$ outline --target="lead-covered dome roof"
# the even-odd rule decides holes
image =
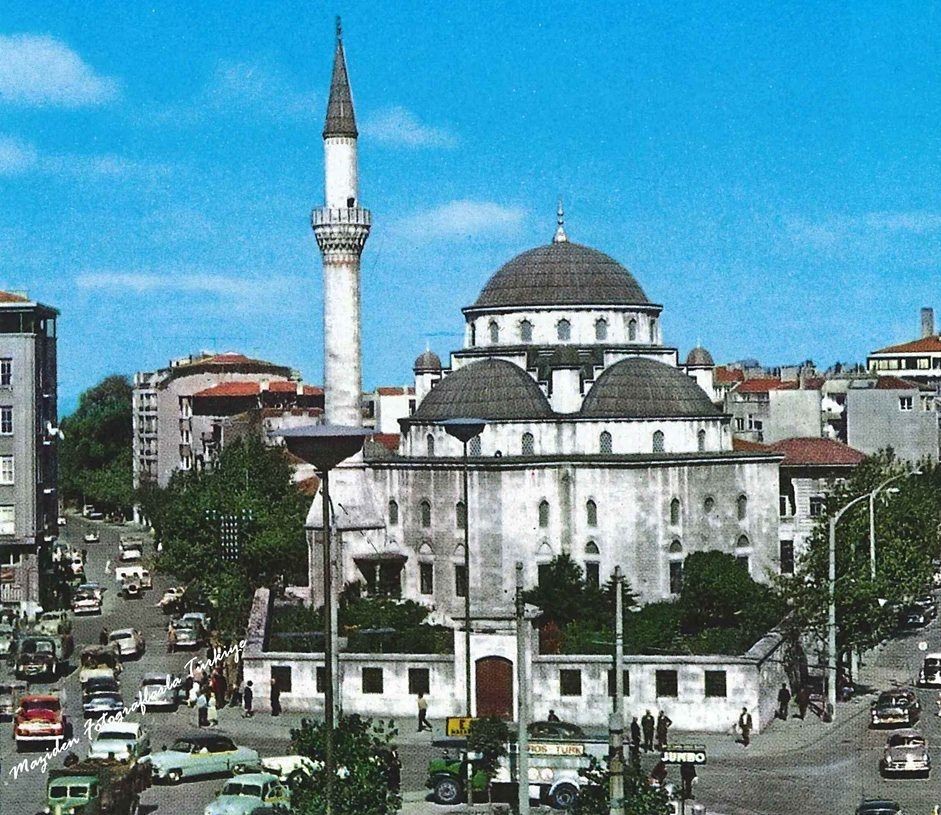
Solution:
[[[440,371],[442,368],[441,360],[437,354],[430,350],[426,350],[417,357],[413,365],[413,371]]]
[[[547,399],[538,385],[523,369],[505,360],[487,359],[471,363],[456,370],[434,386],[410,419],[421,422],[431,422],[459,418],[477,418],[487,420],[534,419],[551,417],[552,412]]]
[[[637,357],[621,360],[602,372],[585,398],[580,413],[584,418],[670,418],[719,416],[719,412],[706,394],[692,378],[673,366],[648,358]]]
[[[686,366],[714,366],[714,361],[712,356],[708,350],[701,346],[697,346],[690,351],[686,359]]]
[[[650,302],[629,270],[605,253],[567,240],[561,240],[526,251],[509,261],[494,274],[484,287],[473,308],[519,306],[592,305],[644,305]]]

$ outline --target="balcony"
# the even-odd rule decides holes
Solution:
[[[313,209],[311,217],[312,227],[347,224],[367,227],[371,226],[371,214],[369,210],[362,208],[324,208]]]

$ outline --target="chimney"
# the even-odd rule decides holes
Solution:
[[[259,383],[259,391],[263,393],[269,391],[270,387],[270,380],[267,378],[262,378]]]
[[[921,319],[921,337],[924,338],[935,335],[934,316],[933,308],[929,307],[922,308],[920,313]]]

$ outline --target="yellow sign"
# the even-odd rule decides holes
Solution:
[[[529,751],[530,755],[562,756],[580,756],[585,754],[585,748],[583,744],[571,742],[566,743],[552,742],[534,742],[529,744]]]
[[[476,720],[472,717],[451,716],[446,718],[446,735],[449,737],[466,737],[469,735],[470,725]]]

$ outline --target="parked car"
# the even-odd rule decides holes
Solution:
[[[83,541],[86,543],[100,543],[100,536],[98,532],[93,530],[90,530],[83,535]]]
[[[102,601],[100,595],[95,592],[84,590],[78,590],[73,594],[71,606],[73,614],[101,614],[102,610]]]
[[[141,706],[147,710],[158,709],[176,710],[179,703],[182,686],[181,680],[172,674],[154,673],[145,673],[141,679],[138,694]]]
[[[106,646],[94,645],[85,646],[82,651],[80,659],[79,680],[83,686],[93,679],[100,678],[117,679],[123,669],[116,647],[110,644]]]
[[[893,733],[888,738],[880,765],[880,770],[883,775],[910,774],[920,774],[927,778],[930,773],[931,766],[927,741],[920,731],[913,729],[907,729]]]
[[[103,691],[90,694],[83,700],[83,714],[85,718],[96,718],[105,715],[111,715],[123,711],[124,707],[124,702],[120,693],[112,691]]]
[[[59,670],[59,660],[57,654],[57,645],[54,638],[43,635],[39,636],[29,635],[19,641],[16,659],[15,672],[18,679],[34,679],[41,676],[52,679],[58,676]]]
[[[13,729],[17,752],[26,745],[35,742],[54,742],[57,746],[68,737],[68,723],[63,711],[59,697],[55,694],[28,694],[21,697],[19,706],[14,715]]]
[[[123,564],[139,563],[142,559],[142,551],[137,548],[132,548],[121,551],[118,557],[118,561]]]
[[[201,624],[195,620],[178,620],[171,623],[171,626],[175,632],[176,636],[175,649],[195,649],[200,647],[205,644],[205,633]]]
[[[900,627],[904,630],[917,630],[922,628],[929,624],[931,618],[927,612],[919,608],[911,607],[902,613],[900,620]]]
[[[135,549],[142,550],[144,545],[144,538],[138,535],[121,535],[119,541],[119,551],[124,551],[128,549]]]
[[[119,629],[111,632],[108,641],[116,645],[120,657],[139,657],[143,655],[145,651],[145,642],[143,637],[137,629],[129,628],[125,629]]]
[[[67,635],[72,633],[72,621],[68,611],[64,610],[55,610],[42,613],[39,617],[34,628],[35,632],[53,635]]]
[[[918,598],[912,603],[912,607],[924,611],[930,619],[934,619],[937,615],[937,604],[933,596],[929,595],[925,595]]]
[[[572,723],[559,721],[537,721],[529,724],[527,728],[529,737],[538,740],[583,740],[587,737],[581,727]]]
[[[89,520],[97,521],[101,521],[105,519],[104,513],[98,510],[93,509],[88,515]]]
[[[94,693],[109,692],[120,693],[120,684],[119,680],[113,677],[105,676],[97,676],[86,681],[82,686],[83,702],[90,698]]]
[[[290,804],[290,790],[275,776],[269,773],[250,773],[238,776],[227,782],[218,796],[206,806],[204,815],[250,815],[257,807],[267,805],[287,809]]]
[[[941,687],[941,652],[933,652],[925,655],[922,667],[920,670],[917,684],[921,687]]]
[[[79,584],[76,590],[79,591],[88,591],[92,592],[102,599],[104,594],[107,589],[106,587],[97,582],[91,581],[86,581]]]
[[[229,737],[199,733],[176,740],[169,750],[165,750],[145,756],[141,761],[151,763],[154,779],[174,784],[186,779],[237,772],[260,762],[259,754],[253,749],[237,746]]]
[[[185,587],[178,586],[169,588],[165,591],[160,601],[155,604],[155,607],[161,608],[166,613],[173,613],[181,602],[185,592]]]
[[[921,707],[917,697],[911,689],[897,689],[882,692],[877,699],[871,704],[870,715],[870,727],[888,726],[893,727],[906,726],[911,727],[919,718]]]
[[[299,755],[282,755],[284,756],[265,757],[261,759],[260,768],[250,768],[254,771],[260,771],[269,773],[277,777],[280,781],[288,783],[290,787],[295,787],[301,782],[312,775],[315,769],[314,761],[307,756]]]
[[[28,692],[28,686],[27,682],[18,680],[8,680],[0,682],[0,719],[11,719],[19,706],[20,698]]]
[[[856,811],[856,815],[902,815],[901,809],[898,803],[882,799],[869,799],[862,802]]]
[[[108,723],[101,728],[90,744],[88,754],[88,759],[107,759],[110,755],[119,761],[126,761],[137,760],[150,752],[151,748],[150,736],[145,726],[138,722],[130,722],[123,721]]]

